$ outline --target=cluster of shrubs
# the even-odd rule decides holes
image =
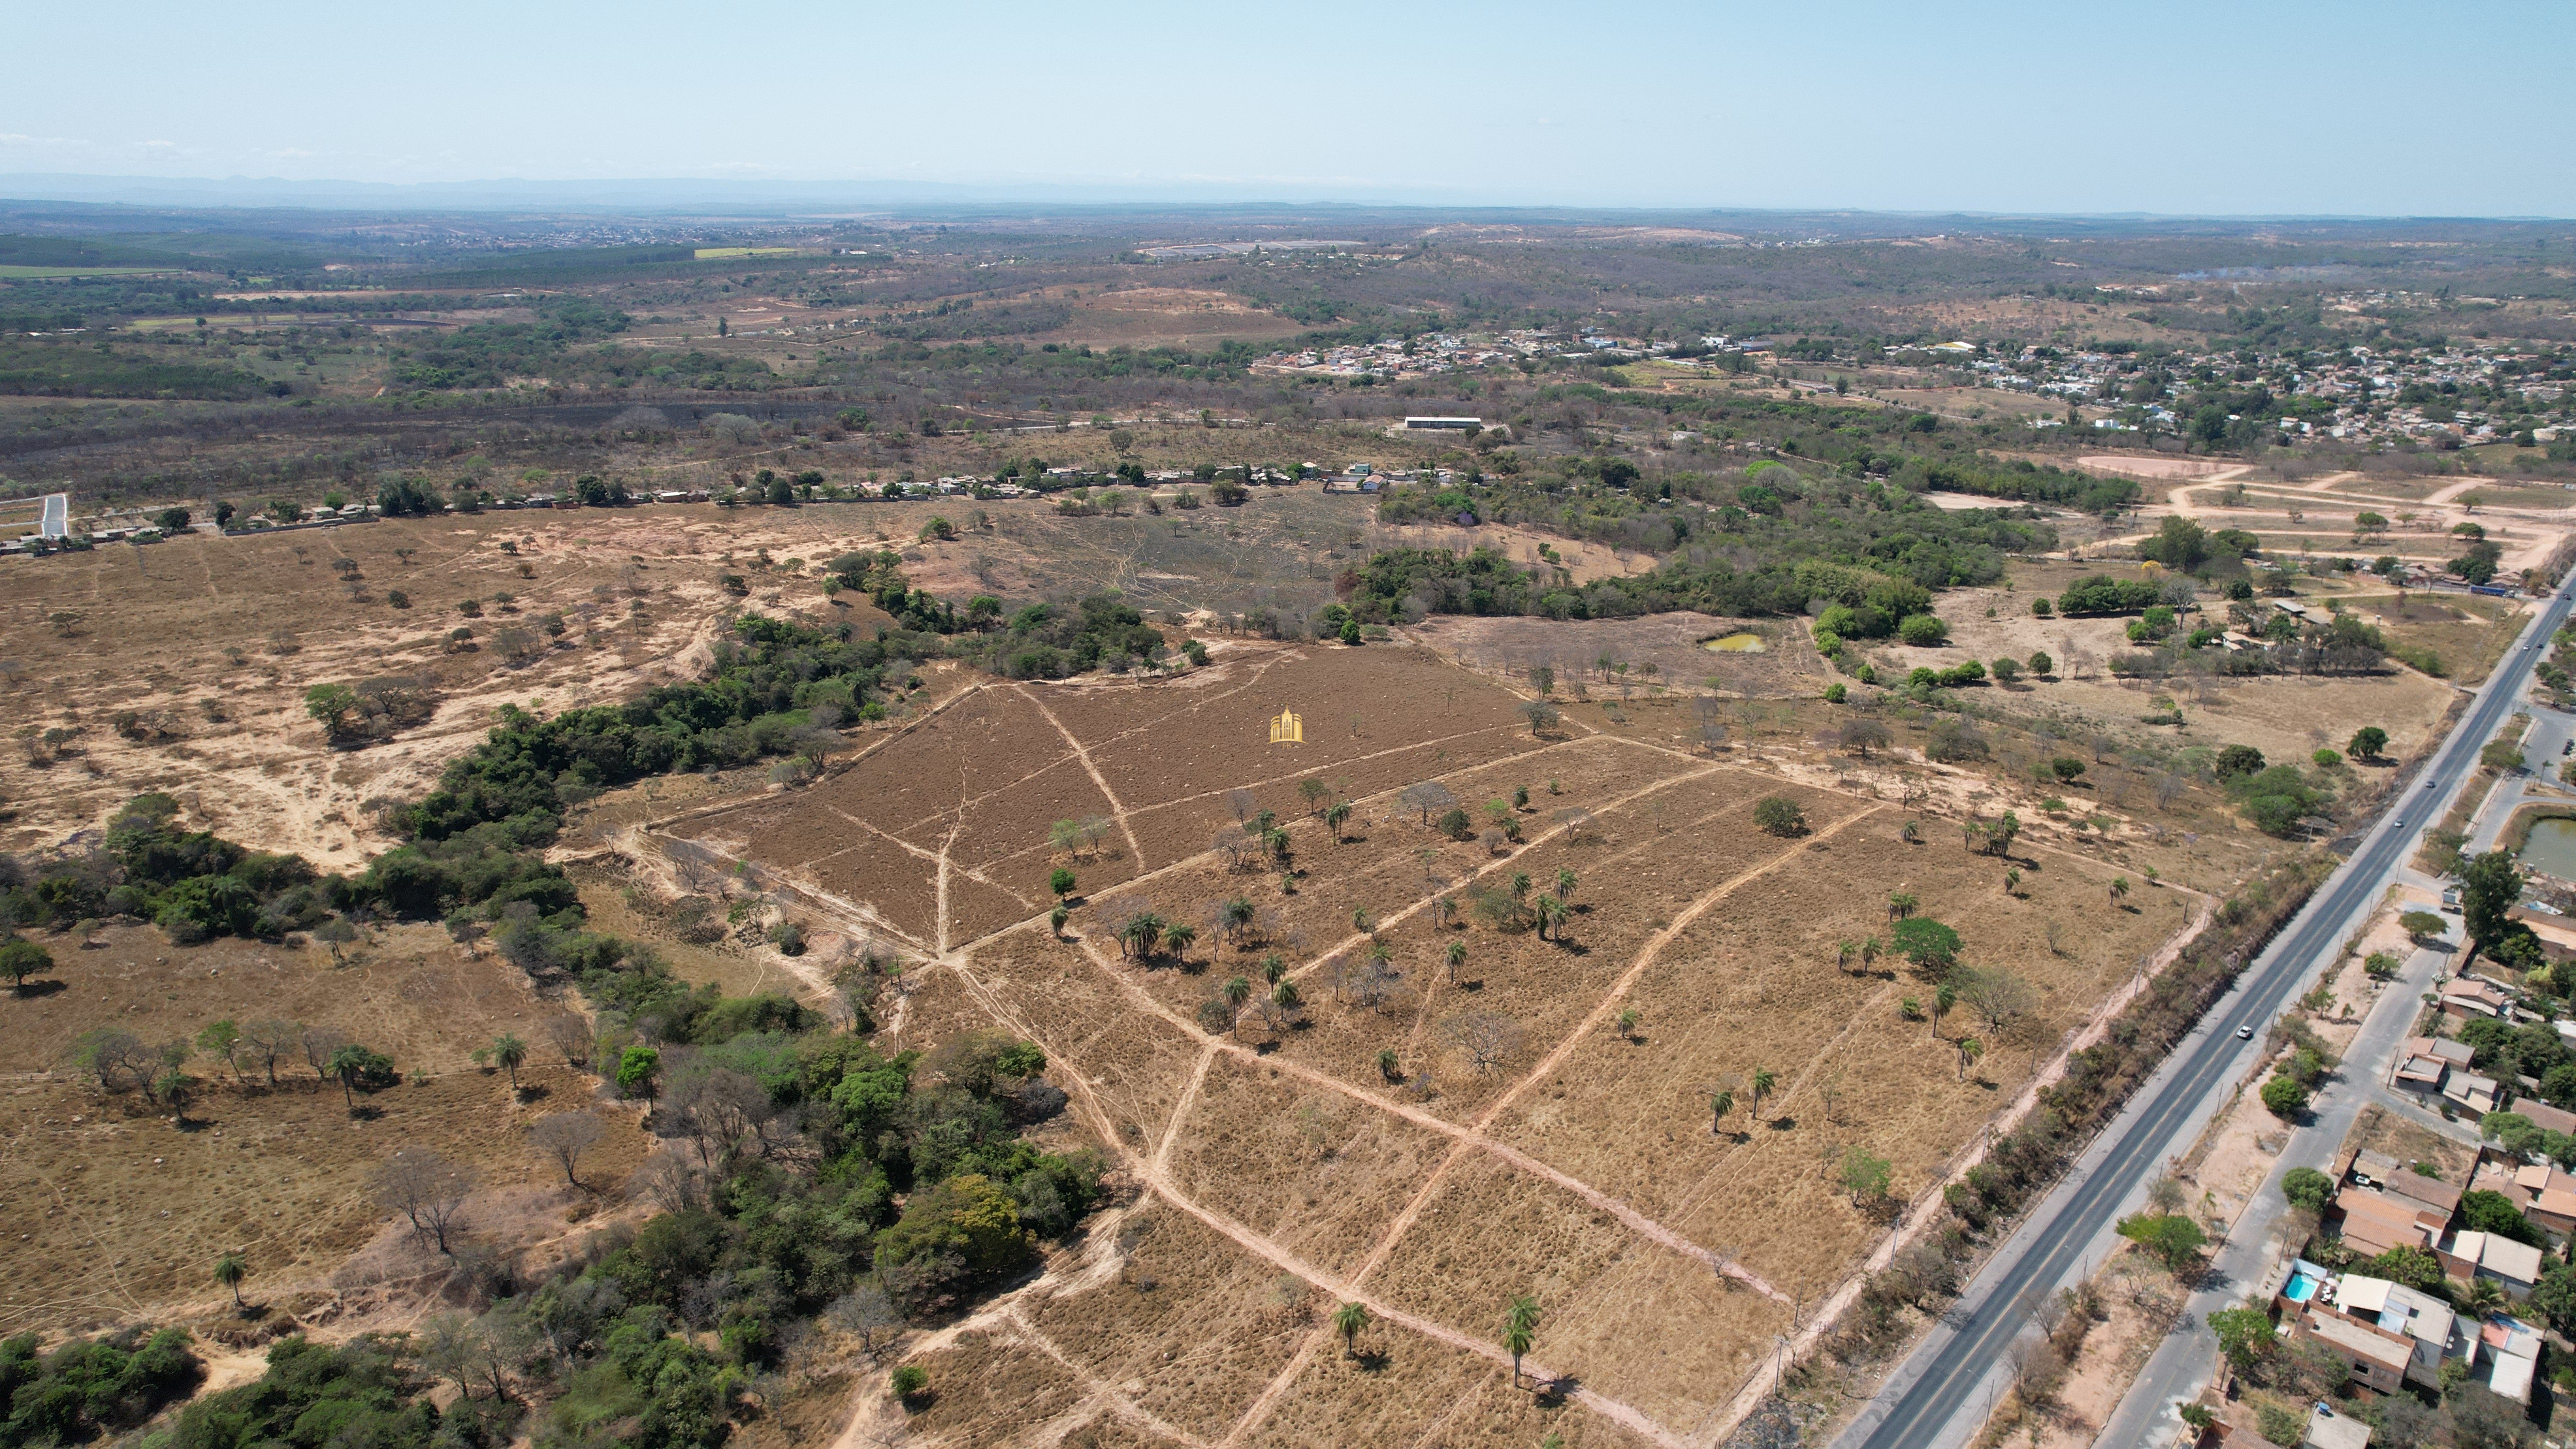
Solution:
[[[71,1340],[43,1354],[33,1333],[0,1340],[0,1449],[69,1444],[136,1429],[172,1400],[185,1398],[203,1378],[203,1367],[185,1330],[134,1326],[100,1338]]]
[[[162,793],[135,797],[114,818],[101,844],[85,853],[29,861],[0,859],[0,911],[11,925],[68,927],[84,921],[119,916],[152,920],[181,945],[225,935],[271,939],[321,923],[336,903],[333,889],[299,856],[256,852],[208,833],[176,830],[177,801]]]

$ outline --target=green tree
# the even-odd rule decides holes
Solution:
[[[1850,1195],[1855,1207],[1887,1199],[1892,1183],[1892,1165],[1889,1159],[1873,1155],[1855,1143],[1846,1148],[1840,1164],[1839,1177],[1844,1190]]]
[[[1078,882],[1075,874],[1071,869],[1064,867],[1057,867],[1051,871],[1049,878],[1049,889],[1060,901],[1072,894]]]
[[[212,1273],[216,1282],[230,1291],[235,1300],[237,1312],[246,1309],[240,1286],[249,1272],[246,1257],[238,1251],[230,1251],[219,1256],[213,1266]]]
[[[2496,1191],[2474,1188],[2462,1195],[2459,1205],[2462,1226],[2468,1230],[2489,1233],[2527,1244],[2540,1245],[2542,1240],[2539,1230],[2527,1220],[2511,1199]]]
[[[2464,859],[2455,874],[2460,884],[2462,919],[2472,948],[2462,970],[2474,961],[2477,952],[2502,940],[2511,924],[2506,913],[2519,903],[2525,879],[2511,852],[2499,849]]]
[[[916,1364],[904,1364],[895,1368],[889,1377],[889,1387],[896,1396],[908,1404],[918,1399],[928,1386],[929,1380],[926,1369]]]
[[[2441,916],[2432,912],[2418,910],[2402,913],[2398,922],[2411,938],[2420,941],[2439,939],[2447,933],[2447,924]]]
[[[1540,1320],[1541,1311],[1534,1297],[1529,1295],[1513,1297],[1509,1305],[1502,1345],[1512,1357],[1514,1385],[1518,1385],[1522,1378],[1522,1359],[1533,1343],[1536,1328]]]
[[[237,1081],[247,1082],[237,1056],[244,1036],[232,1019],[222,1019],[210,1024],[197,1035],[196,1044],[200,1050],[222,1058],[235,1072]]]
[[[343,684],[323,683],[311,686],[305,693],[304,702],[309,715],[323,726],[328,740],[336,743],[352,738],[356,731],[351,717],[359,702],[355,689]]]
[[[2269,1315],[2259,1307],[2245,1306],[2213,1311],[2204,1320],[2219,1342],[2223,1352],[2233,1367],[2241,1373],[2251,1369],[2258,1359],[2272,1352],[2277,1345],[2277,1336]]]
[[[1370,1314],[1362,1303],[1348,1302],[1340,1305],[1332,1316],[1333,1328],[1345,1338],[1347,1356],[1356,1358],[1356,1335],[1370,1324]]]
[[[1945,972],[1955,965],[1963,944],[1957,932],[1945,924],[1928,917],[1908,915],[1897,922],[1889,934],[1893,948],[1923,970],[1936,973]]]
[[[640,1045],[627,1048],[620,1054],[615,1079],[621,1095],[627,1098],[651,1100],[655,1096],[660,1065],[660,1053],[655,1048]]]
[[[2366,726],[2355,732],[2348,743],[2348,753],[2359,759],[2376,759],[2386,747],[2390,738],[2383,728],[2376,726]]]
[[[50,973],[55,963],[49,953],[35,943],[21,939],[14,939],[0,944],[0,975],[7,975],[14,991],[23,996],[27,977]]]
[[[2310,1167],[2296,1167],[2285,1173],[2280,1184],[2280,1190],[2287,1201],[2297,1207],[2313,1212],[2322,1212],[2334,1191],[2334,1181],[2323,1172]]]
[[[2133,1241],[2172,1272],[2179,1273],[2193,1261],[2207,1241],[2206,1232],[2187,1215],[2140,1213],[2119,1220],[2115,1227],[2117,1234]]]
[[[1791,837],[1805,833],[1808,827],[1806,813],[1795,802],[1780,796],[1767,796],[1758,801],[1752,816],[1758,828],[1776,836]]]
[[[2276,1116],[2285,1120],[2294,1119],[2306,1110],[2310,1099],[2309,1089],[2293,1076],[2282,1074],[2269,1078],[2261,1088],[2260,1097],[2265,1108]]]

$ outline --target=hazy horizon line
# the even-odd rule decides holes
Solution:
[[[406,209],[413,199],[454,211],[550,204],[585,210],[747,202],[896,206],[908,203],[1114,207],[1225,205],[1293,210],[1361,209],[1580,216],[1626,215],[1774,217],[1784,220],[1835,217],[1999,220],[2408,223],[2445,222],[2513,224],[2569,220],[2545,214],[2461,214],[2366,212],[2197,213],[2148,210],[2087,211],[1978,206],[1929,209],[1897,206],[1511,200],[1481,196],[1357,191],[1300,196],[1287,187],[1255,182],[995,182],[865,178],[804,179],[687,177],[547,178],[500,177],[447,181],[378,181],[247,176],[181,176],[63,171],[0,173],[0,202],[106,205],[172,205],[191,195],[232,205],[288,210],[360,203]]]

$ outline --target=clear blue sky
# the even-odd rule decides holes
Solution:
[[[2081,212],[2576,215],[2576,4],[2203,3],[1349,4],[983,4],[459,3],[425,6],[141,2],[25,5],[9,27],[17,62],[0,94],[0,172],[412,181],[664,177],[1075,185],[1142,199],[1207,195],[1463,203]]]

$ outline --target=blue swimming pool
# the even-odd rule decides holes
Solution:
[[[2284,1289],[2284,1294],[2291,1302],[2304,1304],[2312,1299],[2319,1290],[2322,1280],[2303,1271],[2294,1270]]]

